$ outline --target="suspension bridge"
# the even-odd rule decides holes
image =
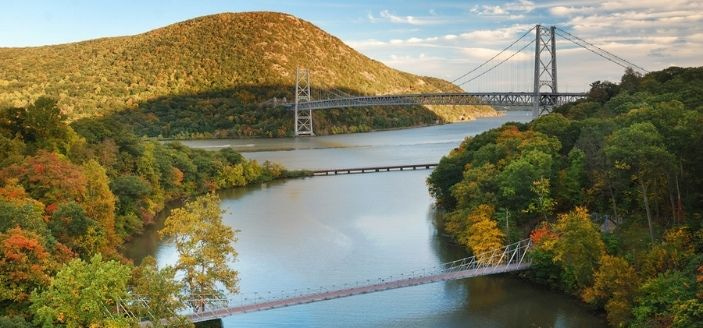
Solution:
[[[313,136],[313,110],[370,106],[419,105],[478,105],[530,107],[534,117],[550,112],[552,108],[584,98],[587,94],[583,92],[560,92],[557,83],[557,41],[567,42],[572,46],[583,48],[604,59],[624,68],[630,68],[639,73],[647,73],[645,69],[570,33],[556,26],[535,25],[516,40],[492,57],[466,73],[451,81],[455,85],[471,90],[478,90],[456,93],[428,93],[355,96],[340,92],[327,99],[313,100],[311,96],[310,71],[299,67],[296,72],[295,101],[286,106],[295,113],[295,136]],[[532,51],[534,55],[530,58]]]
[[[183,301],[190,309],[180,314],[194,323],[224,318],[233,315],[268,310],[365,294],[446,281],[524,270],[529,268],[531,264],[528,253],[532,244],[528,238],[496,249],[472,256],[426,268],[422,268],[393,275],[312,289],[296,290],[278,293],[259,293],[252,295],[239,295],[235,298],[224,298],[213,296],[203,296]],[[130,311],[136,304],[146,310],[141,313],[149,319],[149,301],[142,298],[135,297],[134,299],[117,302],[118,316],[131,316],[137,319],[145,319]],[[152,321],[144,320],[139,324],[143,327],[152,327]],[[161,323],[168,323],[168,318]]]

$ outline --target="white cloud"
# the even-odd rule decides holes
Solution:
[[[514,2],[509,2],[502,5],[476,5],[469,11],[472,13],[485,16],[501,18],[516,19],[521,19],[525,17],[524,14],[530,12],[536,8],[536,6],[532,1],[524,0],[519,0]]]
[[[392,23],[400,24],[419,25],[425,25],[442,24],[447,22],[446,20],[434,15],[426,17],[412,16],[404,16],[396,15],[392,13],[388,10],[382,10],[379,14],[380,18],[376,18],[369,14],[369,20],[372,22],[376,22],[382,19],[383,20]]]
[[[558,16],[565,16],[580,15],[587,14],[594,11],[595,7],[575,7],[557,6],[548,8],[551,15]]]
[[[519,0],[516,2],[511,2],[506,4],[505,6],[507,10],[511,12],[515,11],[524,12],[530,12],[536,8],[534,2],[526,0]]]
[[[365,49],[375,47],[383,46],[389,44],[386,42],[381,41],[374,39],[369,39],[367,40],[351,41],[347,41],[346,44],[353,48],[358,49]]]
[[[492,57],[533,26],[532,22],[545,21],[555,25],[604,49],[650,70],[662,69],[670,65],[689,66],[703,66],[703,0],[559,0],[531,1],[509,0],[505,2],[485,1],[469,8],[473,15],[483,16],[478,20],[487,24],[477,29],[460,31],[448,31],[444,34],[428,35],[422,34],[424,26],[416,26],[418,30],[404,34],[402,39],[386,40],[365,40],[349,43],[357,49],[368,49],[367,55],[376,58],[393,67],[415,73],[452,79]],[[574,90],[582,90],[595,80],[619,80],[623,69],[588,51],[562,39],[558,44],[560,84],[569,86]],[[415,25],[430,24],[423,20],[440,19],[440,16],[400,16],[387,11],[381,16],[374,17],[380,21]],[[526,52],[517,55],[510,61],[528,65],[533,56]],[[442,20],[457,22],[453,16],[442,16]],[[531,24],[510,24],[511,19]]]

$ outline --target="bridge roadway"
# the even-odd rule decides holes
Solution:
[[[493,266],[489,266],[459,271],[438,273],[432,275],[403,278],[367,285],[308,294],[295,297],[264,301],[264,302],[218,309],[210,311],[195,313],[187,316],[193,322],[199,322],[221,318],[232,315],[273,309],[345,297],[407,287],[420,285],[443,281],[454,280],[486,275],[502,273],[523,270],[529,268],[530,264],[525,262]]]
[[[324,176],[331,175],[350,174],[373,173],[379,172],[402,171],[407,170],[430,169],[434,168],[439,164],[435,163],[428,163],[424,164],[419,164],[397,165],[384,166],[370,167],[348,168],[344,168],[328,169],[317,170],[312,172],[313,176]]]
[[[434,93],[372,96],[363,96],[333,99],[315,100],[298,103],[298,110],[308,110],[372,106],[407,105],[480,105],[503,106],[515,106],[530,107],[534,105],[535,96],[534,92],[469,92],[465,93]],[[571,93],[559,92],[557,93],[542,93],[538,94],[540,104],[554,106],[566,104],[586,97],[586,93]],[[295,104],[287,104],[292,111]]]

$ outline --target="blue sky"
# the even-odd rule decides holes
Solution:
[[[309,21],[341,39],[357,50],[392,67],[407,71],[451,80],[494,54],[536,23],[557,25],[604,48],[651,70],[661,69],[670,65],[689,66],[703,66],[703,1],[667,0],[622,0],[594,1],[552,0],[464,1],[442,0],[437,1],[395,0],[324,1],[314,0],[217,1],[213,0],[183,1],[88,1],[84,0],[62,1],[28,1],[4,1],[0,6],[0,47],[31,46],[62,43],[102,37],[135,34],[194,17],[216,13],[260,10],[286,12]],[[623,70],[583,50],[571,49],[566,44],[559,57],[560,82],[564,89],[583,90],[590,81],[598,79],[617,80]]]

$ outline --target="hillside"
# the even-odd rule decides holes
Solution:
[[[671,67],[661,71],[650,72],[643,76],[627,70],[620,83],[594,82],[586,98],[557,108],[553,112],[526,123],[510,123],[468,138],[443,158],[428,179],[429,189],[444,212],[437,225],[463,246],[477,254],[489,247],[511,243],[529,236],[532,242],[530,253],[531,268],[522,275],[535,281],[577,296],[594,307],[605,311],[609,324],[614,327],[700,327],[703,320],[703,149],[703,67],[680,68]]]
[[[139,123],[161,121],[159,126],[181,119],[180,125],[187,126],[179,131],[209,131],[189,121],[183,122],[182,117],[227,113],[225,117],[235,125],[243,125],[261,118],[237,120],[246,107],[277,97],[292,97],[296,66],[310,68],[314,95],[326,94],[326,90],[340,90],[354,94],[378,94],[408,92],[459,91],[458,87],[439,79],[417,76],[392,69],[355,51],[336,38],[308,22],[286,14],[263,12],[246,13],[227,13],[200,17],[134,36],[106,38],[68,44],[23,48],[0,48],[0,107],[25,107],[41,95],[57,98],[60,109],[72,120],[101,116],[129,109],[145,115],[120,119]],[[402,124],[418,124],[440,118],[425,114],[424,122],[414,119]],[[386,123],[369,121],[373,127],[391,127]],[[331,119],[360,127],[366,123]],[[137,129],[146,134],[155,133],[143,126]],[[329,119],[323,114],[320,123],[324,124]],[[273,125],[286,130],[274,119]],[[380,110],[378,117],[388,116]],[[211,133],[218,127],[209,127]]]

